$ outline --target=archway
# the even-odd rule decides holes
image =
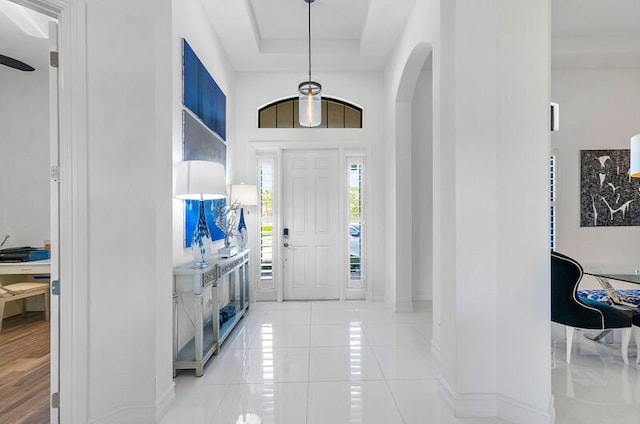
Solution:
[[[431,267],[432,237],[432,191],[433,101],[433,66],[431,46],[425,42],[416,46],[408,57],[400,79],[395,104],[395,126],[394,130],[396,143],[395,168],[395,276],[395,302],[397,311],[410,311],[413,307],[413,301],[431,299],[432,285]]]

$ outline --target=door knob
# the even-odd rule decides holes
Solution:
[[[284,247],[293,247],[293,245],[292,245],[287,242],[285,242],[284,245]]]

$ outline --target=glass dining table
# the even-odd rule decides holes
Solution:
[[[632,267],[619,265],[611,266],[604,266],[584,266],[584,274],[592,276],[597,280],[609,298],[611,303],[621,309],[628,310],[630,315],[640,310],[640,307],[637,305],[628,301],[620,295],[608,280],[612,280],[625,283],[638,284],[640,290],[640,269],[633,269]],[[605,330],[594,337],[586,337],[594,341],[599,341],[609,334],[611,330]]]
[[[640,269],[631,269],[631,267],[625,266],[586,266],[584,269],[584,274],[595,277],[598,282],[609,297],[613,304],[628,307],[632,309],[638,309],[637,305],[624,300],[613,287],[609,280],[640,285]]]

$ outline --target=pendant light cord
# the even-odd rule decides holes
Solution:
[[[311,81],[311,1],[308,1],[309,8],[308,9],[308,53],[309,73],[309,81]]]

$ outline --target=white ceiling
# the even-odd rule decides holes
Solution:
[[[0,54],[14,58],[30,65],[37,69],[45,68],[48,64],[48,40],[42,37],[48,37],[48,21],[51,19],[39,13],[17,5],[7,0],[0,0]],[[25,31],[26,31],[33,35],[28,35]],[[21,72],[16,69],[15,72]]]
[[[640,0],[552,0],[552,62],[555,67],[582,67],[589,68],[612,67],[640,67]]]
[[[213,26],[235,69],[239,71],[298,71],[307,69],[308,4],[303,0],[200,0]],[[394,45],[402,31],[415,2],[420,0],[316,0],[311,4],[312,16],[312,70],[331,71],[367,71],[384,69]],[[611,66],[640,67],[640,0],[552,0],[552,57],[554,66],[589,67]],[[25,62],[37,68],[47,65],[47,56],[41,54],[43,39],[28,35],[3,13],[7,5],[16,6],[7,0],[0,0],[0,53]]]
[[[239,71],[295,71],[306,70],[308,66],[308,16],[309,4],[302,0],[200,0],[235,69]],[[402,31],[416,0],[315,0],[311,5],[311,20],[312,70],[333,71],[383,70],[395,43]]]

